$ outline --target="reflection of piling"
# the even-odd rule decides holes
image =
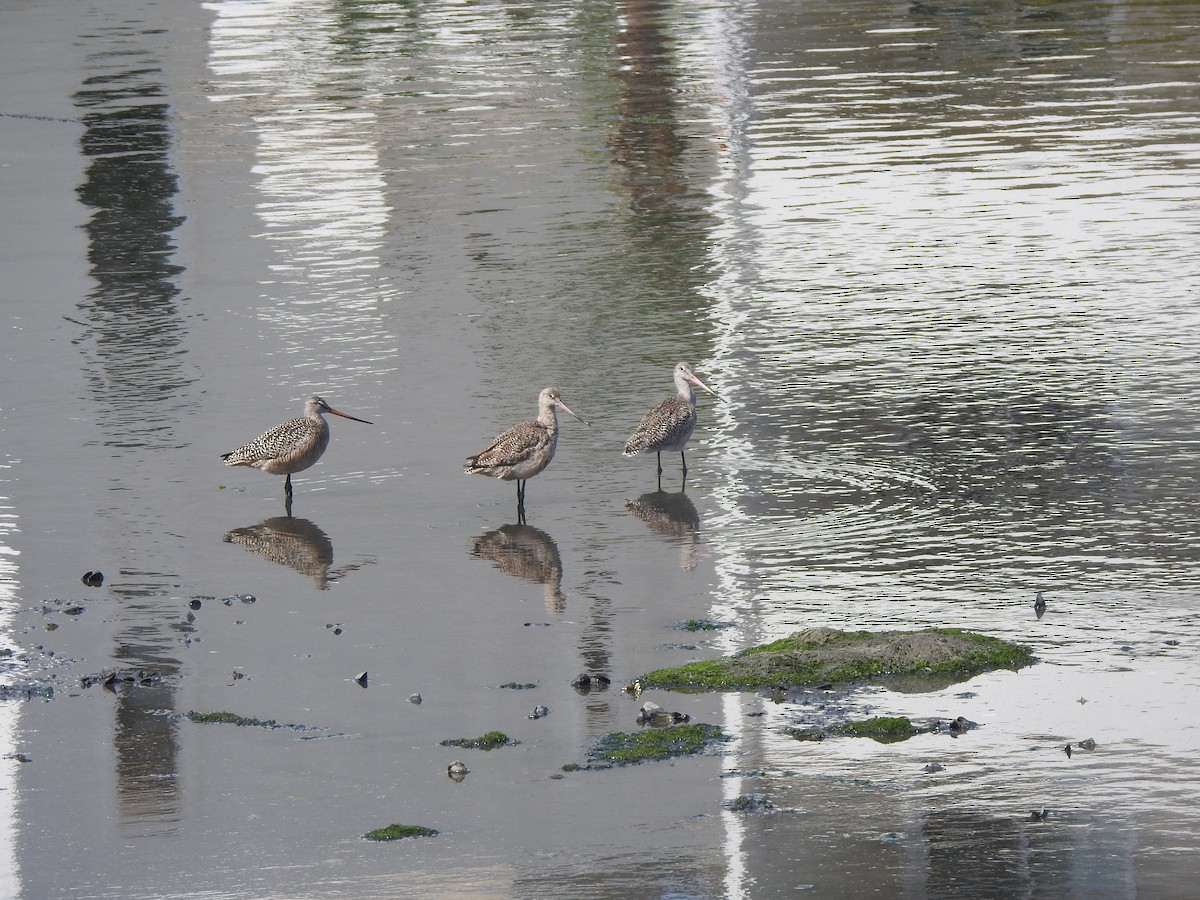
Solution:
[[[319,590],[328,589],[329,569],[333,561],[333,546],[327,535],[315,524],[305,519],[280,516],[270,518],[256,525],[232,530],[224,536],[224,541],[238,544],[272,562],[286,566],[310,578]]]
[[[489,560],[506,573],[543,585],[546,609],[550,612],[561,613],[566,609],[566,598],[561,589],[562,573],[562,561],[555,541],[543,530],[524,524],[509,524],[475,538],[472,555]]]
[[[699,541],[700,518],[697,509],[684,492],[672,493],[655,491],[626,502],[627,510],[645,523],[655,533],[678,542],[680,549],[680,567],[690,572],[696,567],[695,548]]]

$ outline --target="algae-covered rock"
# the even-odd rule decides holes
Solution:
[[[832,733],[850,736],[869,737],[883,743],[888,743],[906,739],[921,732],[905,715],[895,717],[878,717],[846,722],[831,729]]]
[[[440,834],[437,830],[423,826],[409,825],[395,823],[390,825],[372,830],[364,835],[365,839],[373,841],[392,841],[415,837],[430,837]]]
[[[747,689],[768,686],[796,686],[832,682],[855,682],[913,673],[953,673],[965,677],[994,668],[1017,669],[1034,661],[1029,649],[996,638],[957,629],[939,628],[900,632],[841,631],[828,628],[811,628],[766,645],[749,648],[733,656],[652,671],[639,679],[642,688],[710,690]]]
[[[440,742],[441,746],[450,746],[474,749],[490,750],[504,746],[518,743],[499,731],[491,731],[477,738],[465,738],[447,739]]]

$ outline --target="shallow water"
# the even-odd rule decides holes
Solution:
[[[948,896],[1187,897],[1200,859],[1195,759],[1200,525],[1194,435],[1200,388],[1196,320],[1200,31],[1185,4],[1064,2],[1051,5],[542,3],[534,5],[240,2],[169,6],[122,0],[95,8],[0,1],[0,188],[4,193],[5,391],[0,401],[0,599],[5,681],[44,692],[0,703],[0,891],[12,897],[597,897]],[[848,712],[972,719],[979,729],[894,742],[793,740],[785,729],[818,718],[822,695],[645,695],[734,736],[718,755],[607,772],[560,772],[606,732],[634,729],[639,702],[618,687],[649,669],[729,652],[813,625],[853,628],[965,627],[1030,644],[1040,663],[933,689],[871,688],[853,696]],[[593,426],[564,417],[557,460],[528,486],[528,527],[517,528],[513,485],[462,476],[459,461],[534,408],[549,383]],[[219,455],[293,415],[314,390],[371,426],[336,419],[326,458],[299,476],[290,520],[278,478],[220,466]],[[678,458],[626,460],[619,449],[644,410],[667,394],[677,360],[687,359],[723,399],[703,395],[682,494]],[[392,821],[437,827],[438,839],[374,845],[360,835]],[[80,678],[116,668],[153,670],[157,680],[109,691]],[[488,753],[439,745],[496,728],[521,743]],[[194,724],[185,713],[221,710],[293,727]],[[569,683],[580,671],[609,674],[610,690],[581,696]],[[752,793],[773,808],[738,814],[727,802]],[[678,623],[707,617],[730,627],[692,634]],[[455,757],[472,770],[460,784],[444,775]]]

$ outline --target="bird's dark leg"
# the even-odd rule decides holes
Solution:
[[[293,500],[292,496],[289,494],[285,496],[285,513],[287,518],[292,518],[293,514],[292,512]]]
[[[661,478],[662,471],[661,456],[661,452],[656,452],[657,462],[657,473]]]
[[[526,482],[523,480],[518,480],[517,491],[518,489],[518,497],[517,512],[518,524],[522,525],[526,524],[526,516],[524,504],[525,496],[525,486]]]
[[[681,458],[683,475],[686,476],[688,470],[686,464],[686,459],[685,455],[683,451],[681,451]]]
[[[292,482],[290,473],[286,474],[285,487],[285,494],[289,501],[293,494]]]

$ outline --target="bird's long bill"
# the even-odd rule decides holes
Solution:
[[[556,406],[571,415],[580,421],[585,425],[590,427],[591,423],[572,411],[567,405],[560,400],[556,400]]]
[[[342,412],[329,407],[326,411],[332,414],[341,417],[366,424],[372,424],[374,423]]]
[[[720,395],[705,384],[696,376],[693,374],[689,374],[689,380],[695,384],[719,399],[723,399]]]

